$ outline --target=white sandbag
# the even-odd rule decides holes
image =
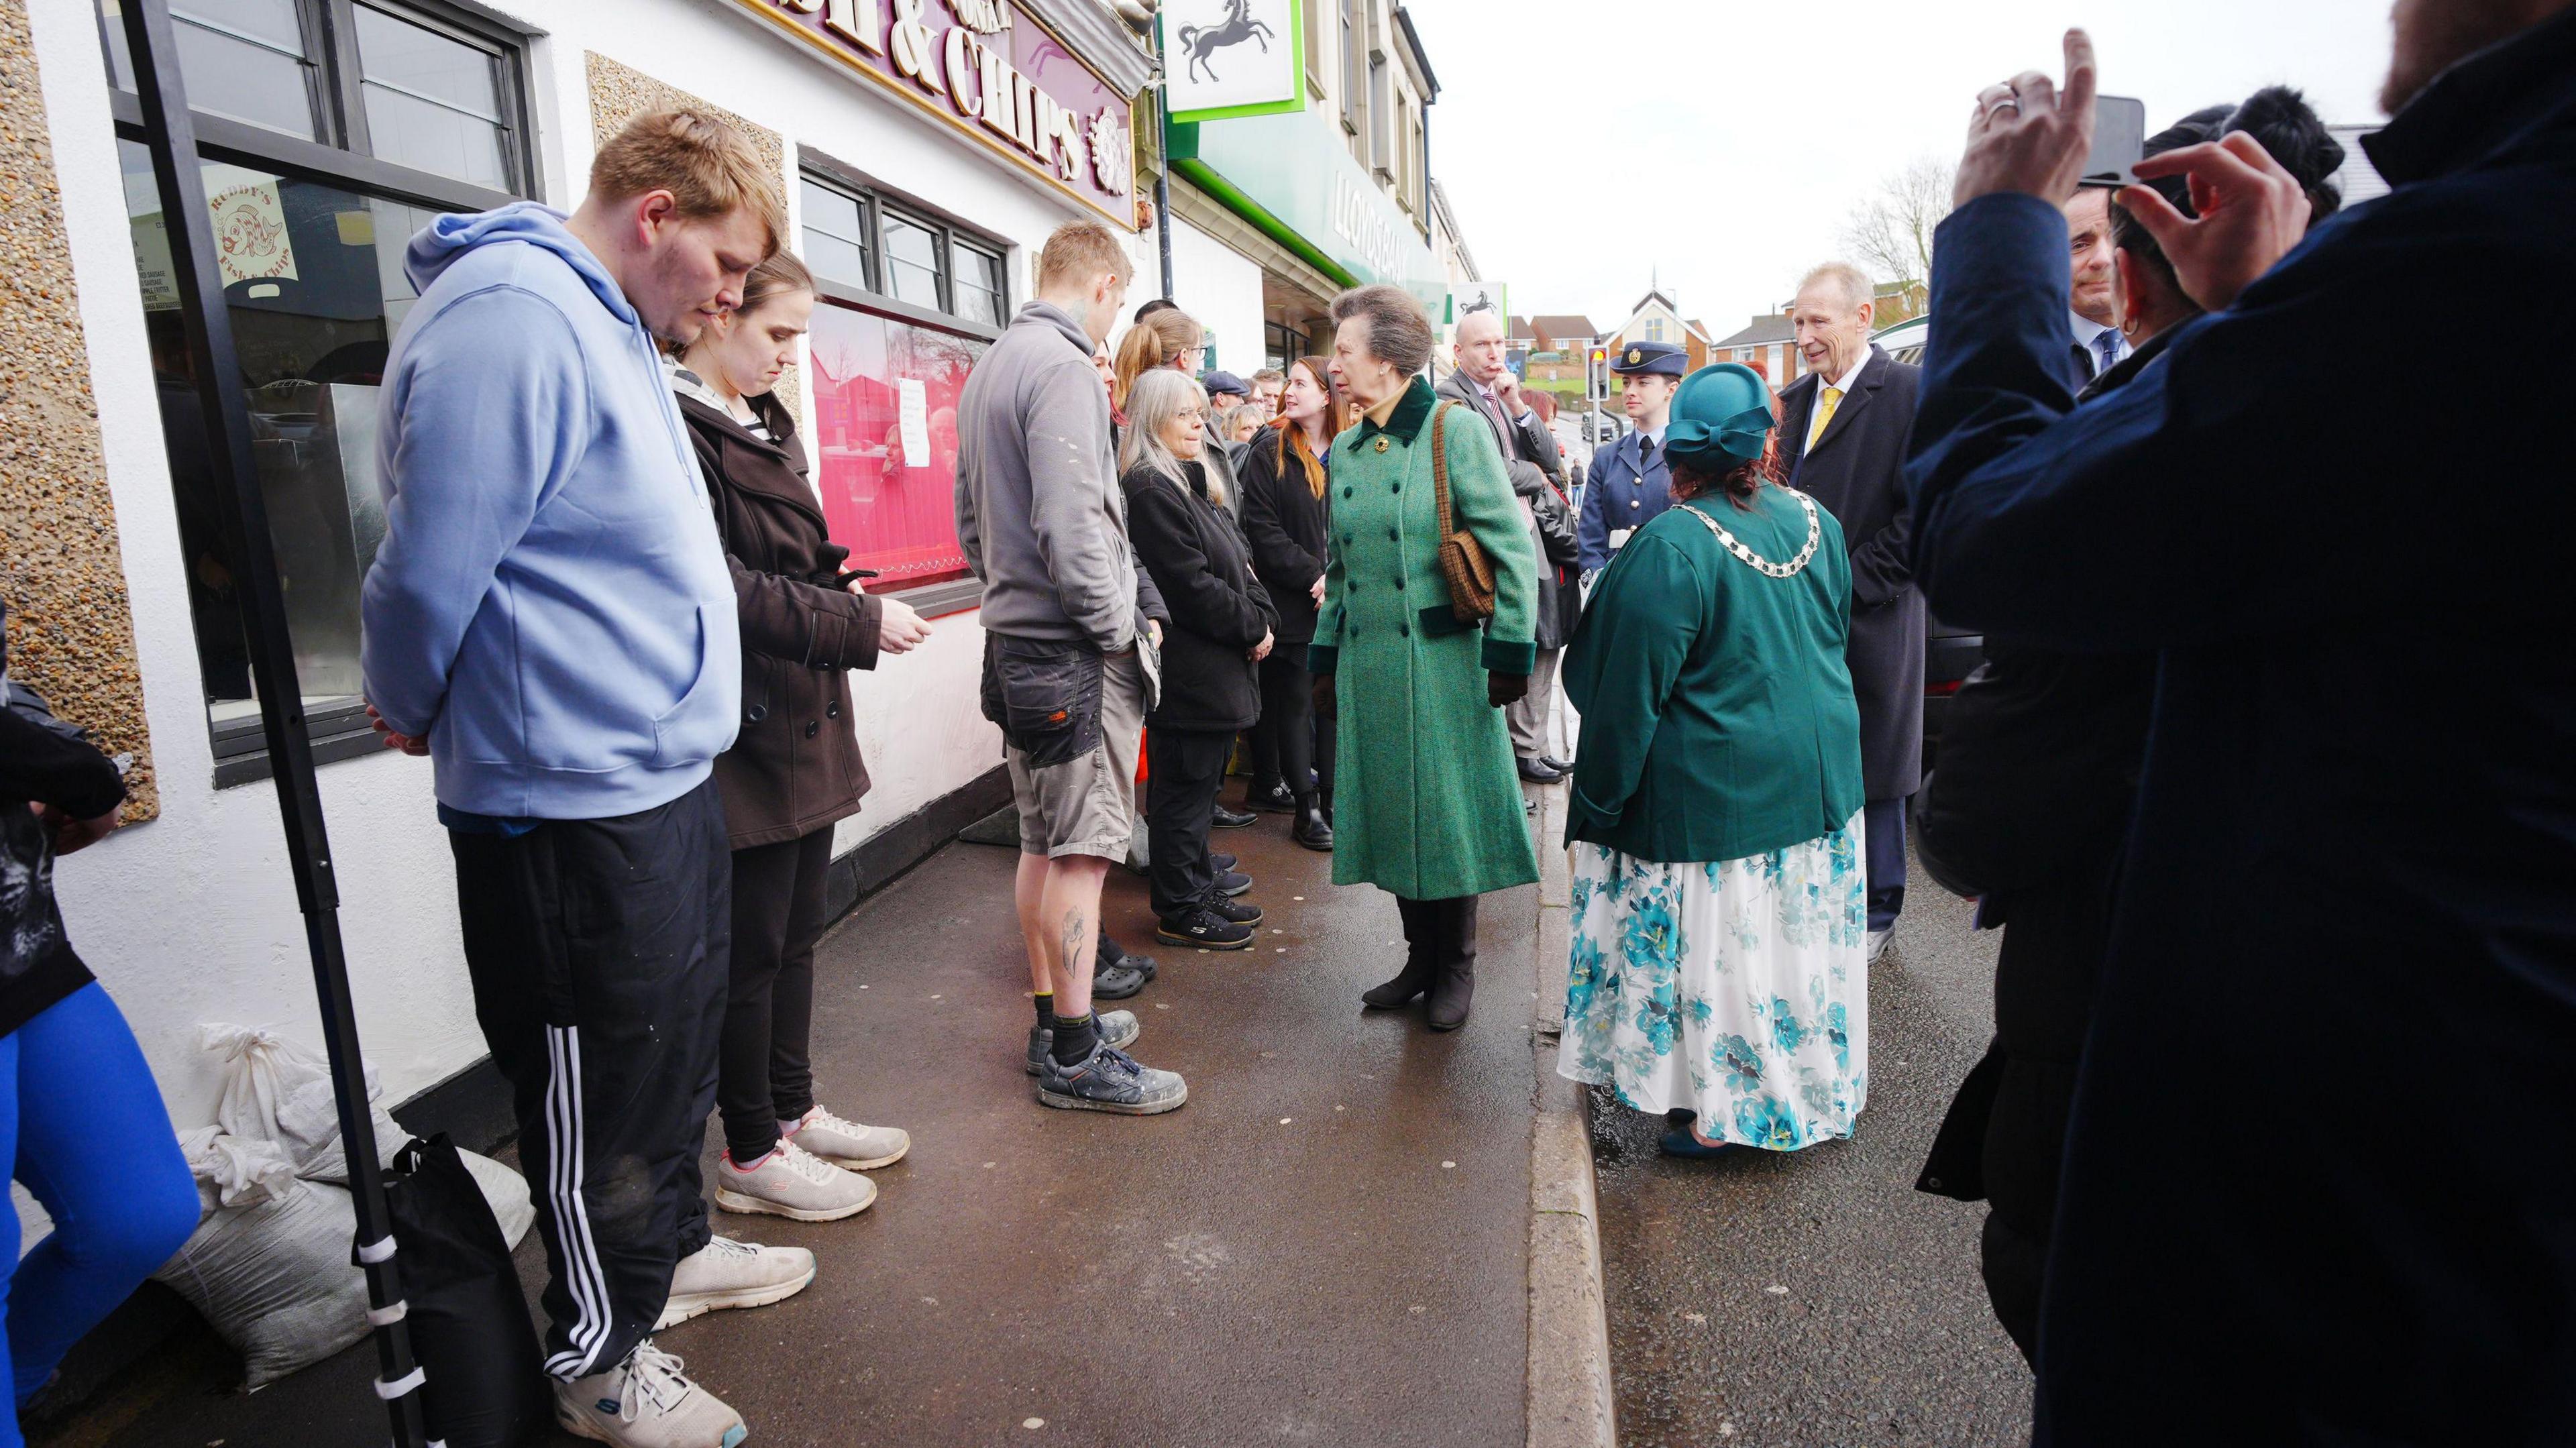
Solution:
[[[185,1297],[244,1358],[246,1387],[254,1390],[346,1348],[366,1334],[366,1294],[362,1274],[349,1263],[355,1229],[354,1209],[347,1189],[289,1178],[284,1191],[254,1205],[217,1210],[203,1222],[177,1254],[153,1275]]]
[[[241,1139],[274,1141],[283,1148],[297,1175],[316,1181],[346,1182],[347,1170],[340,1146],[337,1107],[326,1057],[264,1028],[212,1023],[201,1026],[201,1045],[226,1058],[216,1120],[225,1133]],[[381,1165],[388,1162],[410,1137],[377,1102],[381,1089],[373,1069],[364,1072]]]
[[[203,1209],[252,1206],[282,1195],[297,1175],[283,1148],[273,1141],[241,1138],[212,1125],[180,1134],[178,1139],[183,1155],[200,1187]]]
[[[367,1296],[363,1273],[349,1262],[355,1234],[354,1204],[347,1188],[278,1174],[283,1156],[257,1179],[267,1193],[240,1206],[215,1209],[174,1257],[153,1275],[185,1297],[245,1359],[245,1388],[254,1390],[340,1351],[366,1335]],[[459,1152],[514,1249],[534,1222],[530,1191],[518,1171],[473,1152]],[[202,1154],[211,1167],[233,1160],[219,1151],[190,1154],[193,1169]],[[227,1151],[243,1151],[243,1142],[217,1135]],[[275,1154],[272,1143],[247,1144]],[[254,1148],[245,1154],[256,1163],[261,1153]]]

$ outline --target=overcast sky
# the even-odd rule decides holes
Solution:
[[[1806,267],[1837,255],[1844,218],[1885,176],[1921,154],[1956,159],[1975,92],[2023,68],[2061,72],[2060,36],[2068,24],[2086,25],[2098,46],[2104,92],[2143,99],[2151,133],[2192,110],[2280,81],[2302,86],[2329,123],[2373,123],[2389,50],[2386,0],[1851,0],[1829,6],[1812,0],[1406,0],[1442,89],[1431,114],[1431,158],[1484,279],[1508,282],[1515,314],[1582,312],[1605,330],[1623,323],[1656,268],[1684,311],[1722,338],[1787,298]]]

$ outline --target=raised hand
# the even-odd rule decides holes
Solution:
[[[2067,31],[2064,41],[2066,80],[2062,92],[2042,73],[2030,71],[1980,92],[1954,186],[1954,204],[1960,205],[1989,194],[2020,192],[2060,205],[2073,194],[2092,143],[2096,94],[2096,62],[2088,34],[2080,28]]]
[[[2249,134],[2234,131],[2219,141],[2181,148],[2141,160],[2133,170],[2143,179],[2184,175],[2196,217],[2187,217],[2151,187],[2124,188],[2117,200],[2153,235],[2166,254],[2185,293],[2206,311],[2228,308],[2240,292],[2298,244],[2307,229],[2312,206],[2303,187]]]

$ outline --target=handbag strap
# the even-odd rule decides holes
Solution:
[[[1454,528],[1445,452],[1445,418],[1453,403],[1445,401],[1436,404],[1431,423],[1431,431],[1434,454],[1433,468],[1439,537],[1445,541],[1453,532]]]

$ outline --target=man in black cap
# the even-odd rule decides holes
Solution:
[[[1580,570],[1587,579],[1606,565],[1633,532],[1671,506],[1670,485],[1662,445],[1670,402],[1688,366],[1686,350],[1674,343],[1631,342],[1614,355],[1610,368],[1622,378],[1622,400],[1632,430],[1595,454],[1588,472],[1578,532]]]

